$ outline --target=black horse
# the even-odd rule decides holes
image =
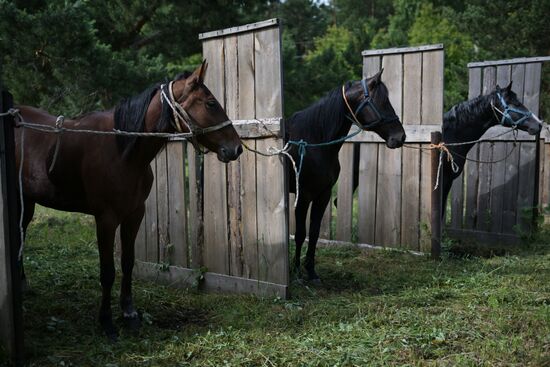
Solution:
[[[403,127],[388,98],[388,91],[381,79],[382,70],[373,77],[359,81],[348,82],[342,87],[335,88],[323,98],[311,106],[294,114],[287,122],[287,133],[286,140],[293,142],[303,141],[315,145],[336,141],[345,137],[354,123],[364,130],[372,130],[385,140],[390,149],[402,147],[406,137]],[[295,209],[296,227],[295,239],[296,245],[295,266],[299,277],[301,273],[300,268],[301,249],[306,236],[306,219],[308,208],[312,203],[308,248],[304,265],[309,280],[318,282],[319,278],[315,271],[315,251],[319,233],[321,220],[331,196],[331,190],[338,178],[340,170],[338,155],[344,141],[340,141],[331,145],[319,146],[305,146],[305,155],[303,147],[292,145],[290,153],[296,163],[301,169],[299,177],[299,192],[297,204]],[[289,187],[291,192],[295,192],[295,174],[289,163]]]
[[[490,128],[499,124],[503,126],[528,132],[532,136],[540,133],[542,126],[541,121],[533,114],[518,100],[517,96],[512,90],[512,82],[506,87],[502,89],[497,85],[495,90],[486,95],[482,95],[470,100],[457,104],[444,114],[442,130],[443,141],[448,144],[453,144],[478,140]],[[454,179],[460,176],[464,168],[467,154],[475,143],[471,143],[463,145],[449,145],[448,148],[456,164],[455,171],[451,166],[451,162],[444,157],[442,167],[442,217],[445,213],[446,201]]]

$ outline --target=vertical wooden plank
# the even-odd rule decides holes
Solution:
[[[536,162],[535,157],[536,147],[536,143],[528,142],[522,142],[519,147],[520,151],[519,156],[519,174],[517,205],[517,213],[516,222],[522,231],[530,231],[533,215],[533,198],[535,187],[534,176],[535,178]]]
[[[378,168],[378,156],[379,144],[375,143],[362,143],[360,149],[359,174],[359,184],[358,191],[359,200],[358,223],[358,239],[360,243],[375,244],[376,216],[376,207],[377,203],[376,196],[377,192]]]
[[[341,168],[337,186],[338,194],[337,218],[336,227],[336,240],[351,242],[352,236],[353,186],[353,144],[344,143],[339,153],[339,159]]]
[[[496,85],[496,67],[490,66],[483,68],[483,78],[482,93],[485,95],[490,93],[495,89]]]
[[[227,195],[229,242],[229,275],[242,276],[242,234],[241,230],[242,212],[240,196],[241,186],[241,171],[240,160],[238,160],[227,164]],[[239,84],[238,61],[238,39],[236,35],[224,37],[225,61],[225,109],[230,119],[235,119],[239,118]]]
[[[158,252],[158,232],[157,209],[157,190],[156,157],[151,163],[151,168],[155,177],[150,193],[145,203],[146,219],[146,233],[147,237],[146,260],[149,262],[156,263],[159,261]]]
[[[399,247],[401,225],[399,212],[401,208],[401,173],[402,149],[386,149],[383,153],[379,151],[378,174],[378,180],[376,214],[376,244],[394,247]]]
[[[169,255],[170,247],[168,233],[169,211],[168,184],[169,186],[168,179],[167,154],[166,149],[162,149],[157,156],[156,160],[157,162],[157,172],[156,176],[157,186],[157,209],[158,231],[159,261],[161,263],[169,263],[170,259]]]
[[[479,146],[475,145],[470,151],[467,156],[470,161],[467,161],[464,171],[466,175],[465,180],[465,203],[464,226],[465,229],[475,229],[477,218],[477,196],[479,177],[478,163],[474,161],[477,160],[479,155]],[[469,68],[469,99],[477,97],[481,94],[482,88],[482,68]]]
[[[404,125],[413,124],[421,124],[421,119],[422,95],[418,92],[422,90],[422,78],[420,77],[422,74],[422,53],[410,53],[404,55],[403,95],[403,112],[402,121]],[[425,107],[433,108],[435,106],[430,106],[428,101],[424,102]]]
[[[185,142],[169,142],[166,147],[167,153],[168,177],[168,193],[169,229],[168,233],[171,246],[169,261],[171,264],[186,267],[188,266],[187,225],[187,207],[185,197],[186,188],[185,165]]]
[[[402,120],[404,115],[402,114],[403,108],[403,57],[400,53],[396,55],[385,55],[382,60],[382,65],[384,69],[384,73],[382,75],[382,81],[386,84],[389,94],[389,99],[398,117]]]
[[[218,160],[216,155],[209,154],[204,157],[204,233],[203,260],[209,271],[221,274],[228,274],[229,270],[229,251],[227,219],[228,214],[227,207],[226,168],[224,164]]]
[[[420,235],[419,242],[420,250],[423,252],[429,253],[431,249],[431,231],[430,227],[431,219],[431,195],[433,188],[431,181],[431,158],[429,149],[421,151],[420,183],[421,187],[420,198]],[[426,147],[425,143],[423,146]]]
[[[541,75],[542,63],[530,63],[525,65],[525,75],[524,98],[523,103],[533,114],[538,115],[539,113],[539,99],[540,95]]]
[[[280,284],[288,284],[288,236],[285,229],[286,224],[284,183],[281,179],[284,173],[280,157],[273,156],[271,157],[263,157],[261,164],[256,165],[257,177],[257,214],[258,236],[259,275],[259,279]],[[264,151],[273,146],[282,147],[282,142],[273,138],[257,139],[256,146],[258,150]]]
[[[541,185],[541,191],[542,207],[545,212],[550,204],[550,144],[545,143],[543,151],[544,157],[543,161],[544,163],[544,169],[543,182]]]
[[[371,77],[375,74],[380,70],[381,62],[381,57],[379,56],[371,56],[367,57],[363,57],[363,69],[362,77],[365,78]]]
[[[464,206],[464,179],[465,175],[463,173],[453,181],[450,194],[451,215],[450,222],[450,227],[454,229],[461,229],[463,224]]]
[[[189,212],[188,216],[189,232],[188,245],[190,249],[190,259],[189,263],[192,268],[199,268],[204,264],[203,257],[204,234],[203,209],[203,180],[201,159],[197,154],[192,144],[187,144],[188,169],[189,183]]]
[[[284,170],[284,164],[279,157],[262,157],[262,164],[257,164],[257,215],[258,237],[259,279],[282,284],[288,284],[289,279],[288,252],[288,224],[285,193]],[[282,97],[281,52],[280,31],[278,27],[254,32],[255,74],[255,99],[256,118],[271,117],[281,117],[283,112]],[[256,144],[258,150],[265,151],[271,146],[282,147],[282,141],[271,138],[258,140]]]
[[[403,200],[401,200],[401,244],[406,248],[414,250],[419,250],[419,241],[420,203],[420,190],[419,181],[421,165],[421,151],[418,149],[403,149],[402,176],[402,194]],[[420,148],[420,144],[413,145]]]
[[[320,238],[329,239],[331,239],[331,227],[332,213],[333,201],[333,197],[331,197],[331,199],[328,204],[322,219],[320,230]],[[292,205],[292,202],[289,203]]]
[[[539,161],[539,170],[538,193],[538,200],[537,204],[539,208],[539,212],[542,216],[544,213],[544,206],[545,200],[544,202],[545,190],[545,186],[547,182],[546,162],[545,160],[546,156],[545,151],[545,139],[541,137],[538,141]]]
[[[204,185],[203,199],[204,203],[204,228],[203,261],[209,271],[222,274],[229,274],[229,257],[227,199],[226,174],[226,166],[218,160],[216,156],[210,154],[205,156],[203,165],[204,173],[203,179]],[[209,68],[205,78],[205,83],[225,109],[225,51],[223,38],[215,38],[203,42],[203,53],[209,62]]]
[[[258,208],[256,186],[257,179],[256,174],[256,155],[246,149],[240,158],[242,175],[241,180],[242,220],[242,246],[243,268],[243,276],[248,278],[259,279],[258,241],[257,208]],[[246,142],[252,149],[256,149],[256,140],[250,139]],[[258,157],[261,159],[260,164],[263,164],[263,157]]]
[[[492,160],[494,163],[492,164],[490,198],[490,214],[491,224],[489,228],[490,231],[496,233],[502,233],[502,228],[503,200],[505,195],[504,191],[506,184],[505,178],[506,170],[506,163],[505,159],[507,151],[507,143],[503,142],[494,142],[492,149]]]
[[[444,54],[443,50],[437,50],[439,51],[423,52],[422,69],[422,124],[435,124],[439,125],[442,123],[443,109],[444,67]]]
[[[511,65],[498,65],[496,69],[496,83],[502,88],[506,87],[509,83],[511,79]]]
[[[507,157],[505,163],[505,182],[503,192],[504,190],[502,212],[502,232],[504,233],[515,234],[516,219],[517,213],[517,204],[518,186],[519,178],[518,174],[519,170],[519,156],[520,152],[519,145],[515,146],[513,142],[506,143],[506,151]]]
[[[246,150],[240,157],[240,168],[241,172],[240,185],[241,215],[242,269],[242,276],[257,279],[259,275],[258,248],[257,209],[256,184],[256,155]],[[238,117],[242,119],[250,119],[255,118],[255,78],[254,33],[246,33],[239,36],[237,44],[238,70]],[[245,143],[253,149],[257,148],[254,139],[248,139]]]
[[[513,83],[512,90],[517,94],[517,98],[523,103],[524,99],[524,95],[525,73],[525,64],[516,64],[511,67],[511,79]]]
[[[419,179],[421,162],[420,149],[403,148],[402,183],[402,193],[404,200],[401,201],[401,243],[403,247],[415,250],[419,250],[419,228],[418,224],[420,220],[420,181]],[[403,94],[403,114],[402,121],[404,125],[416,124],[421,124],[422,119],[421,115],[422,97],[421,93],[418,92],[422,90],[422,53],[408,53],[403,56],[404,67]],[[421,144],[412,144],[416,148],[420,148]]]
[[[483,231],[488,231],[491,226],[491,217],[492,217],[490,200],[491,196],[491,179],[492,175],[491,168],[491,163],[479,163],[479,177],[478,200],[477,206],[478,208],[478,214],[477,229]],[[479,161],[488,162],[492,161],[492,143],[480,143],[479,154]]]

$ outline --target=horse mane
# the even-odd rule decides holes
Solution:
[[[122,100],[115,108],[114,115],[114,125],[117,130],[132,132],[143,132],[145,128],[145,117],[149,106],[158,89],[161,87],[159,82],[139,94]],[[134,147],[138,137],[117,135],[116,139],[119,152],[123,155],[127,155]],[[163,131],[171,122],[173,116],[167,103],[163,103],[160,120],[157,124],[157,131]],[[180,80],[188,77],[193,73],[187,71],[176,76],[175,80]]]
[[[308,107],[293,114],[288,121],[289,123],[289,133],[293,135],[298,135],[303,137],[310,142],[316,142],[325,141],[336,136],[341,128],[340,122],[345,119],[346,110],[342,96],[341,87],[337,87],[330,91],[318,101]],[[350,88],[351,82],[346,82],[346,88]]]
[[[455,130],[461,130],[480,122],[479,120],[491,107],[491,102],[494,98],[494,92],[486,95],[481,95],[470,100],[461,102],[455,105],[448,111],[444,113],[443,120],[443,133],[448,132],[449,133]],[[486,121],[482,121],[484,124]]]

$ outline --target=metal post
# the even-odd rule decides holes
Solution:
[[[431,226],[431,257],[434,259],[440,259],[441,250],[442,204],[442,189],[441,191],[443,177],[440,173],[439,182],[437,178],[440,156],[441,153],[439,149],[432,149],[431,152]],[[431,133],[431,143],[435,145],[440,144],[442,140],[442,136],[441,132],[437,131]],[[434,190],[437,181],[439,186]]]

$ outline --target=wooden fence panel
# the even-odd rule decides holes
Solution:
[[[156,176],[152,191],[148,200],[145,224],[145,240],[139,241],[138,248],[146,248],[146,257],[137,263],[137,273],[143,276],[188,287],[196,276],[190,268],[206,267],[207,271],[202,286],[207,289],[287,296],[288,280],[288,246],[287,207],[284,162],[277,156],[268,158],[245,151],[238,160],[226,164],[220,163],[215,154],[198,155],[190,144],[174,141],[152,163]],[[249,25],[201,34],[204,55],[209,65],[205,78],[205,83],[225,109],[236,130],[249,147],[263,151],[273,147],[282,148],[281,117],[282,113],[281,46],[278,20],[270,20]],[[163,270],[155,270],[160,259]],[[150,243],[158,245],[151,248]]]
[[[351,242],[352,236],[353,195],[353,144],[344,144],[341,149],[339,154],[339,158],[341,169],[337,188],[338,192],[337,220],[336,223],[336,240]]]
[[[494,140],[490,138],[495,135],[494,131],[506,131],[501,127],[496,127],[489,130],[482,138],[490,141],[478,144],[470,151],[468,158],[491,161],[492,163],[467,162],[465,170],[466,176],[466,187],[453,189],[452,212],[458,216],[463,212],[453,197],[466,196],[462,229],[466,232],[474,230],[485,232],[484,238],[509,243],[519,241],[519,234],[530,231],[534,213],[532,208],[542,201],[546,191],[538,185],[545,185],[544,178],[547,174],[544,165],[536,160],[539,155],[543,163],[546,152],[536,153],[539,145],[543,151],[546,144],[539,144],[534,138],[524,133],[519,134],[518,143],[514,143],[511,134]],[[497,84],[504,89],[512,80],[512,88],[519,98],[533,113],[538,114],[542,61],[550,61],[550,58],[524,58],[519,59],[473,63],[469,64],[469,83],[470,89],[469,98],[474,98],[481,92],[485,94],[492,92]],[[461,226],[453,222],[451,228],[460,230]]]

